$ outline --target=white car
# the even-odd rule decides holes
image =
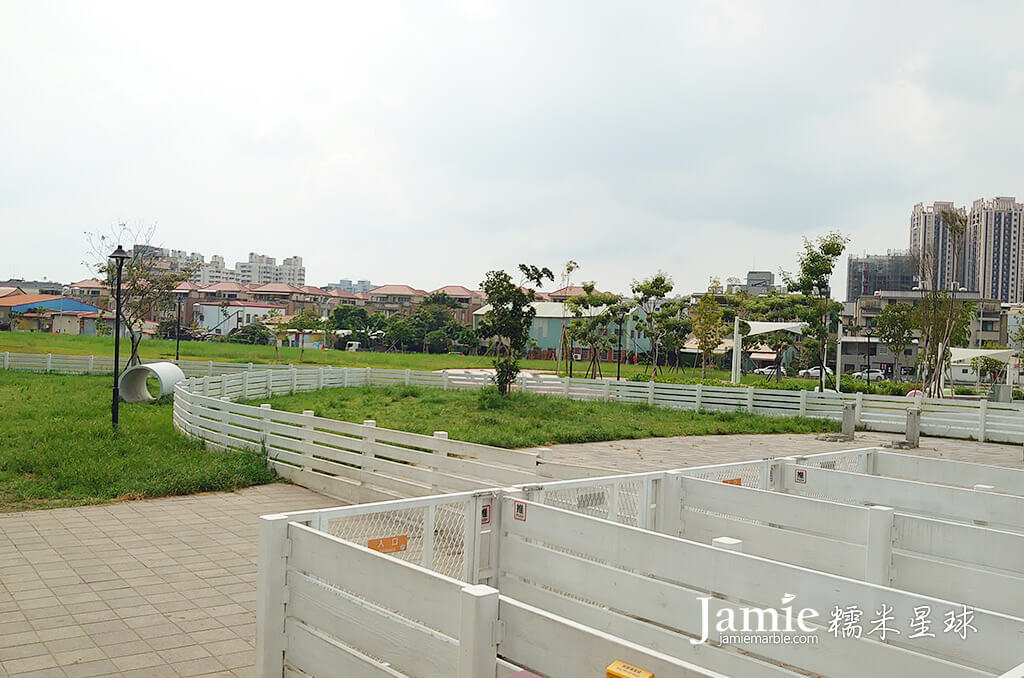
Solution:
[[[865,380],[869,379],[874,380],[883,380],[886,378],[883,371],[876,369],[871,369],[853,373],[852,376],[854,379]]]
[[[772,377],[776,376],[776,368],[773,364],[755,369],[754,374]],[[779,367],[778,372],[783,376],[787,375],[785,367]]]
[[[798,371],[798,376],[805,378],[820,378],[820,366],[815,366],[810,368]],[[833,371],[828,367],[826,365],[825,370],[826,375],[832,375]]]

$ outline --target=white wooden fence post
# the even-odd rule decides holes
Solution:
[[[646,477],[640,481],[640,485],[637,503],[637,527],[649,530],[651,519],[652,489],[653,481],[651,477]]]
[[[648,405],[653,407],[655,399],[655,383],[652,379],[648,384]]]
[[[259,406],[261,411],[260,428],[262,435],[262,443],[267,452],[269,459],[269,444],[267,439],[269,434],[269,421],[271,406],[270,404],[264,403]]]
[[[703,387],[699,382],[696,386],[695,397],[695,410],[699,411],[702,409]]]
[[[375,455],[375,448],[376,431],[374,430],[376,426],[376,420],[368,420],[363,420],[363,435],[362,446],[363,462],[362,467],[364,471],[370,472],[374,470],[373,460]]]
[[[318,371],[318,385],[317,389],[321,391],[324,387],[324,368],[319,366]]]
[[[988,400],[981,400],[979,405],[979,429],[978,442],[986,442],[986,421],[988,405]]]
[[[654,529],[661,533],[676,537],[682,536],[681,529],[682,475],[677,472],[670,471],[665,473],[658,481],[655,520]]]
[[[855,394],[855,426],[862,426],[863,410],[863,392],[859,392]]]
[[[471,585],[462,589],[460,599],[460,620],[458,644],[459,652],[457,678],[492,678],[497,673],[497,646],[502,640],[502,625],[498,618],[499,600],[499,590],[485,585]]]
[[[421,544],[421,560],[420,565],[425,568],[432,570],[433,568],[435,529],[436,505],[430,504],[424,508],[424,518],[422,527]]]
[[[266,397],[270,398],[273,397],[273,371],[268,369],[264,373],[266,380]]]
[[[284,654],[287,643],[284,629],[286,597],[285,574],[288,569],[288,516],[281,514],[273,514],[260,517],[259,555],[257,559],[256,592],[256,675],[260,678],[280,678],[284,665]]]
[[[448,371],[446,368],[442,373],[443,390],[447,391],[449,388],[449,376]]]
[[[755,413],[754,412],[755,387],[749,385],[747,393],[747,413],[751,414]]]
[[[47,353],[46,366],[46,373],[50,373],[52,365],[52,353]]]
[[[866,549],[865,582],[886,586],[891,586],[892,536],[894,517],[894,509],[883,506],[872,506],[868,509]]]
[[[802,418],[807,415],[807,398],[808,398],[806,390],[799,390],[799,414]]]
[[[349,385],[349,367],[343,367],[343,387],[347,388]]]
[[[563,377],[562,390],[563,388],[563,397],[568,398],[569,396],[569,389],[570,385],[568,377]]]
[[[213,360],[209,361],[208,362],[207,376],[213,377]]]
[[[309,419],[309,421],[302,424],[302,428],[307,432],[308,437],[303,438],[307,442],[312,442],[314,423],[313,419],[315,415],[313,410],[303,410],[302,416]],[[309,471],[310,469],[304,465],[302,467],[302,471]]]
[[[290,387],[290,391],[293,396],[296,392],[297,386],[297,369],[293,364],[290,368],[290,376],[291,380]]]
[[[411,377],[411,370],[407,368],[404,373],[404,383],[405,387],[410,385]]]
[[[603,399],[606,403],[610,400],[611,382],[607,380],[604,380],[603,387]]]
[[[93,373],[94,365],[94,356],[90,354],[88,362],[87,374],[91,374]]]
[[[3,366],[4,370],[10,369],[10,352],[4,352],[3,357]]]
[[[774,459],[773,457],[763,458],[759,481],[758,489],[767,490],[772,489]]]
[[[364,385],[368,386],[372,385],[372,367],[365,367],[365,383]]]

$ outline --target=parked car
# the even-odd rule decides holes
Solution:
[[[755,369],[754,374],[772,377],[776,377],[776,366],[770,365]],[[779,366],[778,371],[781,376],[788,376],[785,367]]]
[[[880,370],[874,369],[855,372],[852,376],[854,379],[865,380],[869,378],[872,380],[882,380],[886,378],[885,374]]]
[[[820,378],[820,366],[813,366],[813,367],[799,371],[798,376],[805,378]],[[832,376],[833,372],[829,367],[825,366],[825,373]]]

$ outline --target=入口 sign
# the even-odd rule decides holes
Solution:
[[[372,539],[368,541],[367,545],[370,549],[387,554],[405,551],[407,547],[408,540],[407,535],[398,535],[396,536]]]

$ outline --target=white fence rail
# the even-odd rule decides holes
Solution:
[[[805,672],[833,676],[893,675],[990,676],[1010,671],[1021,662],[1024,613],[999,614],[974,599],[991,580],[972,590],[947,588],[930,595],[907,591],[899,580],[900,560],[894,559],[895,580],[882,586],[861,580],[873,555],[873,510],[702,480],[671,471],[619,477],[553,482],[525,487],[303,512],[266,518],[264,523],[288,524],[289,536],[303,524],[303,537],[290,537],[290,548],[260,546],[288,572],[288,586],[280,596],[293,596],[292,572],[308,599],[295,606],[273,598],[261,609],[300,611],[300,618],[271,625],[285,629],[264,667],[280,673],[281,650],[297,669],[337,649],[390,659],[388,643],[410,634],[390,667],[396,676],[457,675],[450,663],[421,669],[411,658],[434,647],[439,662],[462,656],[462,637],[484,646],[489,627],[475,633],[439,612],[459,610],[452,598],[469,595],[464,586],[484,581],[500,590],[497,618],[506,628],[483,654],[492,675],[503,676],[517,665],[548,675],[590,675],[617,658],[666,674],[691,675],[794,676]],[[947,582],[1014,561],[1020,570],[1020,535],[897,514],[892,553],[927,554],[924,558],[961,567],[944,573]],[[705,601],[712,621],[730,613],[741,617],[744,607],[780,608],[785,594],[796,594],[792,607],[819,611],[812,623],[816,644],[760,643],[707,628],[710,643],[692,644],[706,634],[700,601]],[[705,536],[729,536],[740,523],[764,530],[762,536],[743,534],[743,554],[605,519],[598,511],[660,530],[686,526],[690,508],[712,514],[725,510],[732,521],[720,535],[711,527]],[[848,541],[847,556],[860,567],[848,577],[810,569],[798,560],[809,549],[796,540],[801,533],[818,541]],[[310,622],[305,604],[328,608],[351,604],[347,597],[309,587],[303,577],[312,577],[320,586],[340,588],[361,604],[368,600],[399,619],[339,613]],[[864,611],[864,634],[856,638],[829,633],[829,612],[836,606]],[[966,640],[942,630],[943,616],[970,604],[974,629]],[[443,602],[434,582],[417,593],[415,578],[446,570],[457,578]],[[909,620],[924,607],[934,616],[934,637],[910,638]],[[888,606],[897,630],[881,642],[866,619]],[[455,560],[425,556],[427,535],[439,542],[459,544]],[[408,549],[385,556],[370,550],[382,539],[407,535]],[[454,512],[462,520],[430,526],[426,510]],[[785,531],[772,561],[755,551]],[[300,557],[308,533],[320,541],[316,551]],[[1022,599],[1004,588],[1008,608]],[[414,621],[444,638],[407,626]],[[358,584],[347,584],[346,576],[358,577]],[[396,561],[406,569],[393,575]],[[273,593],[260,589],[261,600]]]
[[[716,411],[736,411],[773,416],[803,416],[841,420],[843,402],[855,402],[856,425],[869,431],[905,432],[907,407],[914,406],[922,408],[920,431],[925,435],[1016,443],[1024,443],[1024,405],[1011,403],[851,394],[823,393],[766,389],[583,379],[522,373],[514,387],[519,390],[583,400],[599,400],[629,403],[644,403],[665,408]],[[221,375],[270,370],[276,373],[275,383],[293,385],[296,391],[325,387],[369,385],[406,385],[447,389],[476,389],[492,383],[487,375],[456,370],[435,372],[400,369],[300,366],[182,360],[176,362],[188,376],[216,377]],[[112,371],[112,359],[99,357],[49,354],[2,353],[0,363],[1,368],[68,373],[100,373]]]

